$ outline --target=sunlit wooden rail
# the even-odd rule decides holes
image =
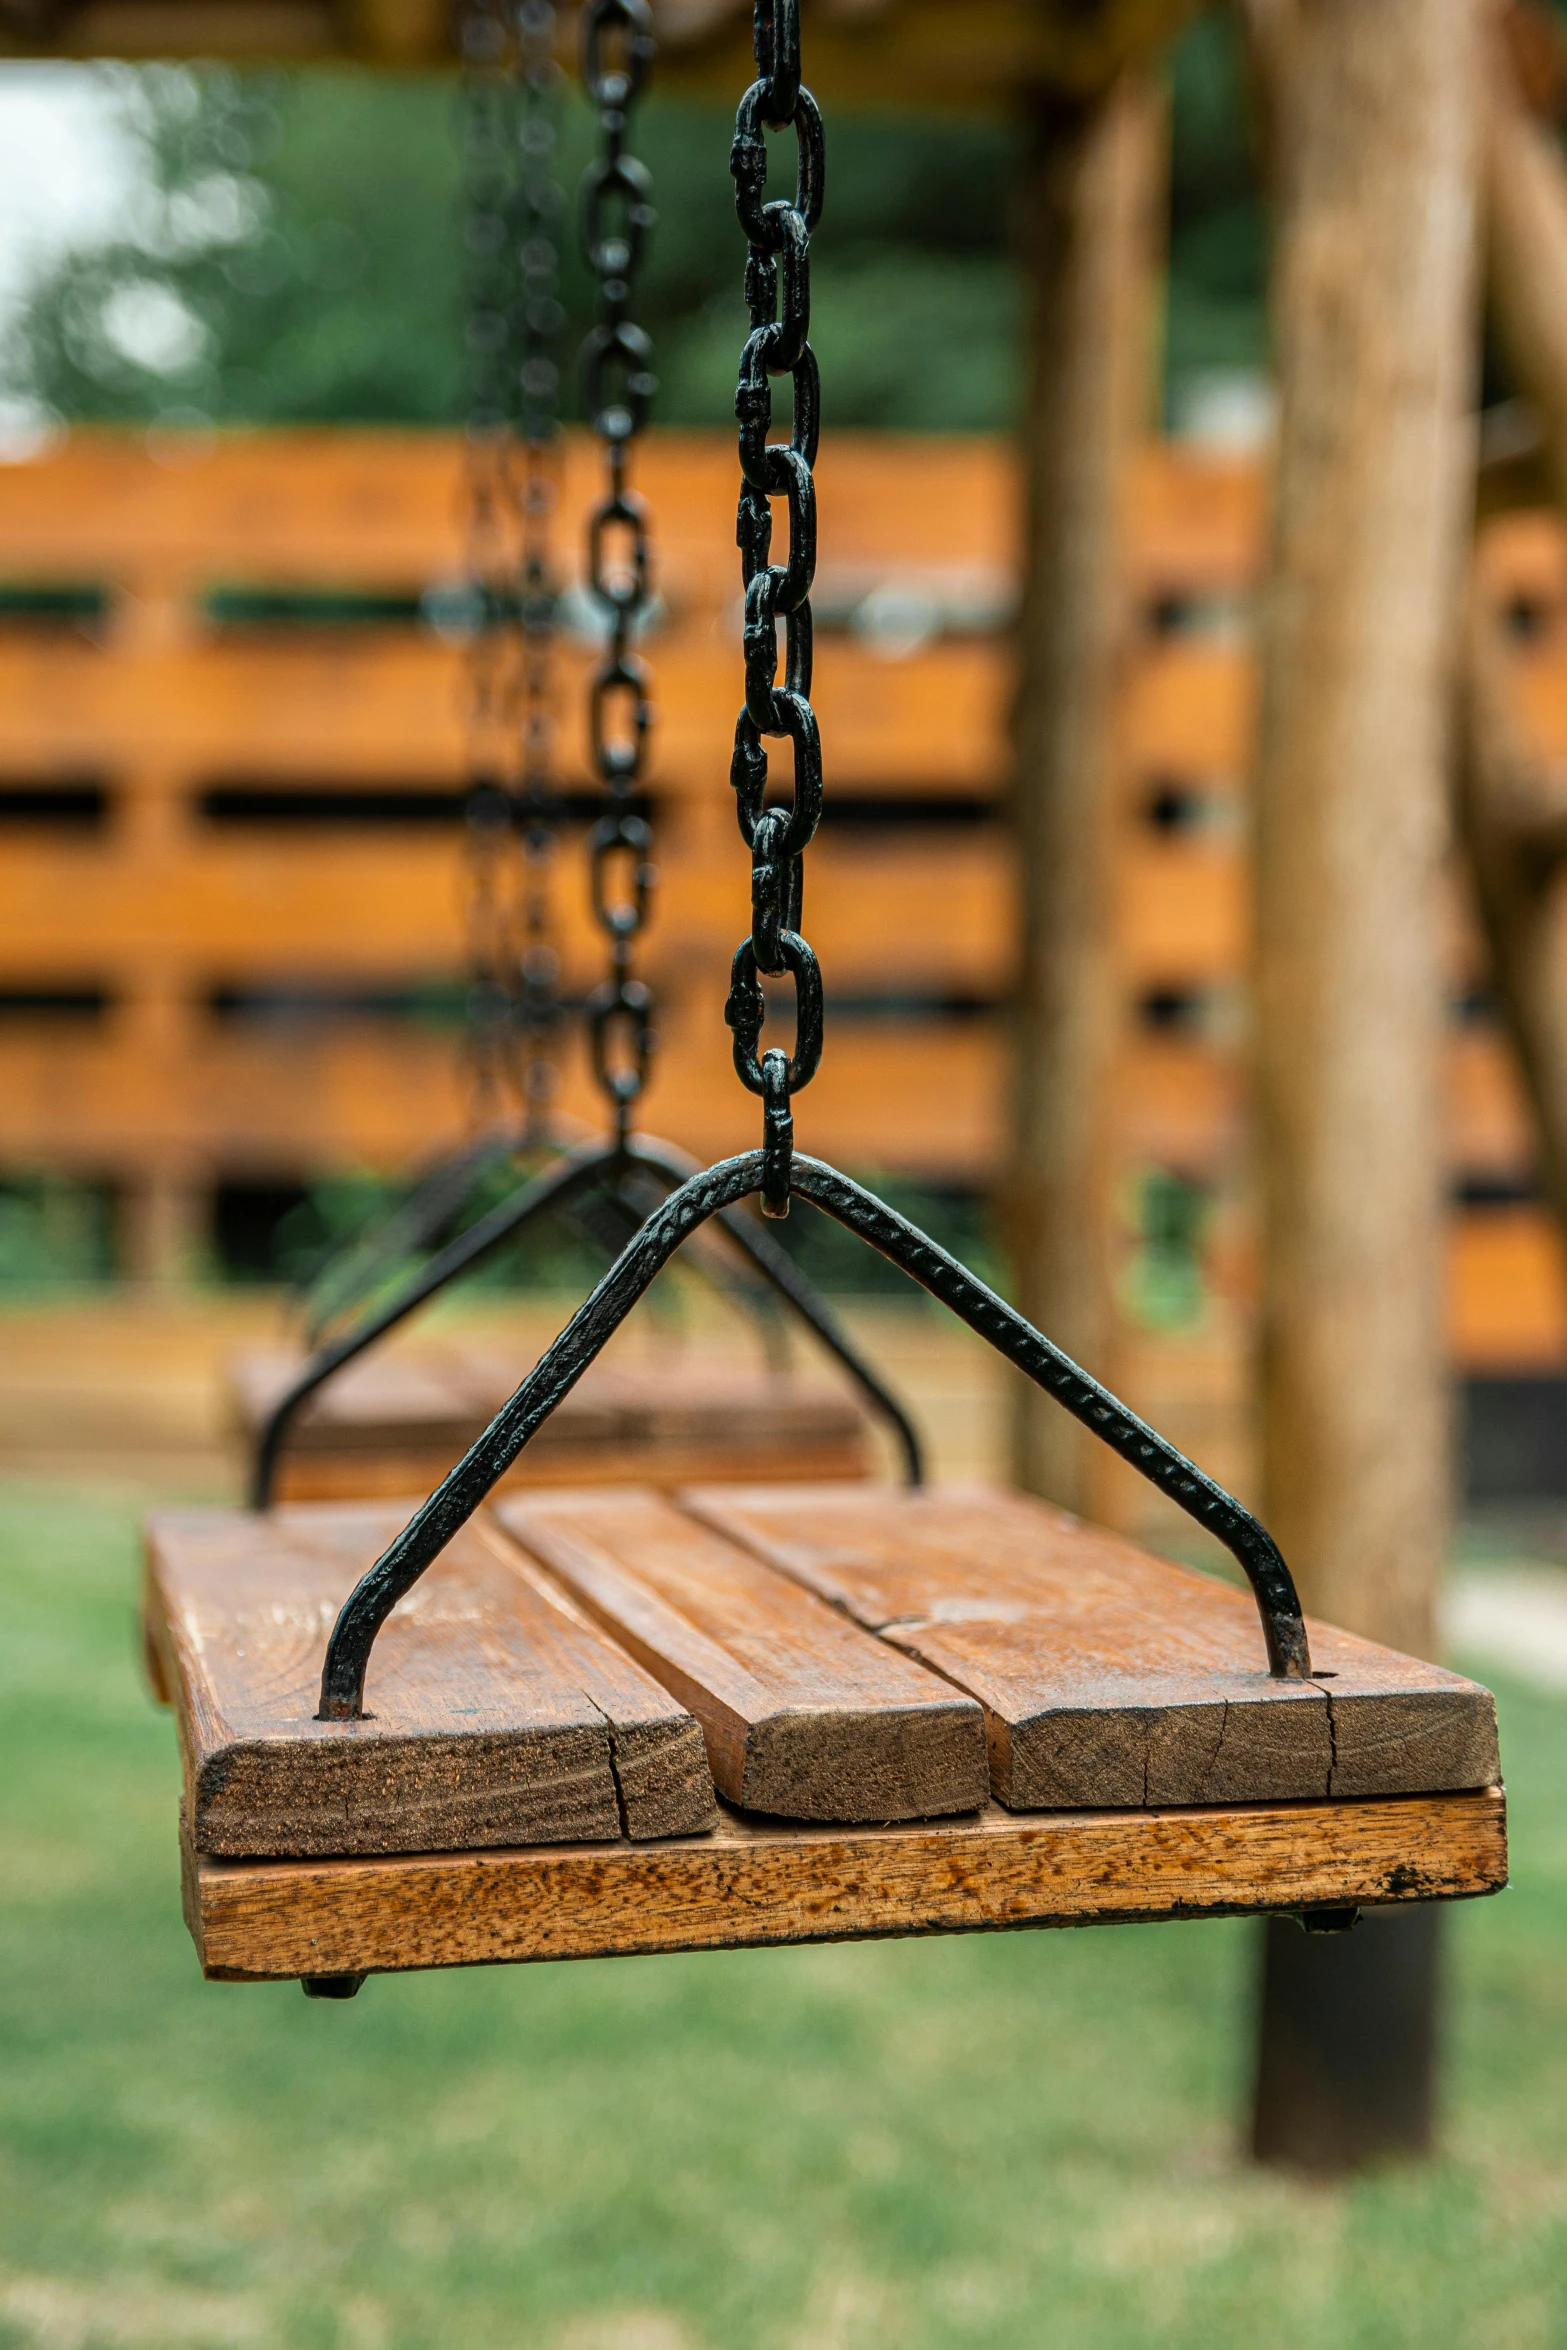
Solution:
[[[295,1178],[335,1164],[393,1165],[463,1121],[463,1079],[451,1031],[406,1009],[461,968],[464,859],[459,825],[439,819],[464,770],[463,654],[419,617],[419,598],[461,569],[462,450],[450,436],[321,430],[189,440],[84,431],[6,472],[0,508],[0,1158],[11,1171],[50,1165],[117,1185],[131,1265],[163,1270],[200,1229],[216,1182]],[[1004,808],[1015,491],[1005,445],[973,438],[920,445],[921,498],[910,500],[907,443],[841,434],[823,460],[818,686],[833,814],[813,855],[810,923],[837,1012],[821,1076],[799,1112],[802,1142],[850,1162],[984,1184],[1003,1156],[1004,1016],[1015,931]],[[1266,526],[1257,467],[1158,446],[1142,457],[1130,497],[1128,625],[1119,727],[1125,811],[1116,916],[1126,1006],[1115,1094],[1122,1166],[1165,1165],[1212,1187],[1211,1270],[1221,1295],[1250,1289],[1245,1211],[1246,775],[1254,710],[1247,618]],[[733,453],[727,435],[653,435],[640,470],[656,519],[661,620],[649,646],[657,677],[661,891],[648,959],[663,1002],[664,1055],[649,1120],[704,1156],[749,1142],[755,1117],[730,1075],[721,999],[748,892],[726,775],[738,679]],[[1531,1149],[1518,1088],[1495,1027],[1473,1009],[1476,951],[1455,890],[1448,1145],[1458,1198],[1451,1252],[1453,1350],[1469,1368],[1555,1367],[1567,1351],[1567,1287],[1554,1234],[1528,1195]],[[1532,515],[1493,525],[1482,553],[1515,607],[1518,704],[1541,747],[1567,755],[1567,549],[1554,525]],[[584,990],[596,971],[582,875],[568,854],[558,897],[569,985]],[[585,781],[578,690],[592,647],[569,638],[560,663],[565,780]],[[592,459],[567,450],[562,512],[582,511]],[[309,617],[322,595],[352,596],[369,615],[350,624]],[[291,617],[235,619],[259,596],[294,600]],[[571,1066],[567,1106],[592,1117],[584,1069]]]

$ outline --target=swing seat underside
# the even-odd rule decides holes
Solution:
[[[510,1482],[527,1485],[638,1483],[670,1488],[721,1481],[864,1478],[874,1467],[867,1423],[848,1396],[832,1385],[702,1353],[649,1365],[598,1362],[546,1422],[517,1463]],[[484,1430],[518,1384],[515,1355],[498,1348],[451,1346],[393,1355],[368,1354],[340,1371],[298,1412],[280,1463],[277,1494],[284,1501],[345,1500],[428,1492]],[[254,1440],[302,1365],[300,1358],[278,1351],[239,1356],[230,1370],[233,1414],[246,1441]]]
[[[513,1491],[465,1528],[388,1618],[372,1654],[363,1721],[315,1720],[321,1656],[338,1607],[408,1514],[387,1503],[168,1513],[149,1527],[146,1623],[150,1668],[181,1732],[186,1913],[206,1974],[219,1978],[335,1977],[406,1968],[1239,1912],[1331,1910],[1490,1893],[1506,1882],[1506,1837],[1492,1699],[1474,1682],[1314,1624],[1312,1682],[1271,1679],[1250,1596],[1009,1492],[830,1484]]]

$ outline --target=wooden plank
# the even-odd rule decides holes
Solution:
[[[135,977],[146,965],[152,940],[165,976],[181,975],[193,994],[214,982],[455,977],[462,970],[468,850],[455,823],[447,835],[323,828],[302,834],[270,827],[220,832],[191,825],[154,861],[131,854],[117,840],[9,840],[0,871],[0,977]],[[998,827],[949,838],[926,834],[862,842],[828,833],[813,858],[812,936],[837,988],[997,997],[1011,978],[1013,927],[1008,851]],[[726,970],[750,903],[747,854],[732,824],[695,845],[670,826],[641,967],[656,981]],[[603,939],[590,914],[580,836],[565,844],[553,915],[568,990],[585,993],[603,964]]]
[[[1157,1558],[1030,1497],[982,1488],[795,1488],[706,1490],[685,1497],[701,1517],[977,1698],[985,1708],[994,1794],[1013,1808],[1207,1803],[1301,1797],[1352,1797],[1485,1786],[1499,1773],[1493,1699],[1475,1683],[1318,1624],[1311,1627],[1315,1682],[1272,1680],[1252,1599],[1228,1584]]]
[[[275,1171],[290,1177],[348,1163],[395,1169],[462,1127],[466,1095],[453,1041],[443,1034],[366,1021],[214,1026],[200,1020],[179,1059],[160,1063],[131,1052],[114,1022],[79,1028],[12,1018],[0,1032],[0,1090],[7,1104],[7,1158],[12,1165],[52,1164],[92,1175],[174,1152],[237,1174]],[[800,1112],[802,1145],[848,1165],[875,1165],[985,1183],[999,1147],[1004,1041],[992,1019],[863,1025],[837,1020],[818,1081]],[[1221,1041],[1134,1031],[1119,1051],[1113,1079],[1114,1133],[1127,1156],[1211,1178],[1235,1166],[1244,1141],[1244,1070]],[[752,1144],[755,1110],[735,1085],[718,1037],[720,987],[701,1003],[665,1009],[661,1061],[649,1099],[648,1123],[705,1159]],[[1449,1161],[1464,1170],[1519,1176],[1530,1169],[1529,1138],[1506,1057],[1489,1039],[1454,1037],[1447,1069]],[[566,1114],[595,1123],[599,1103],[576,1053],[569,1054],[561,1103]],[[940,1124],[930,1118],[930,1099],[942,1100]]]
[[[664,1488],[703,1479],[862,1478],[872,1467],[865,1419],[844,1389],[815,1378],[687,1353],[676,1345],[657,1367],[600,1361],[548,1419],[506,1477],[513,1486],[650,1483]],[[479,1435],[514,1391],[530,1363],[491,1345],[373,1352],[347,1367],[302,1408],[283,1458],[278,1495],[286,1501],[335,1500],[429,1491]],[[249,1350],[231,1364],[231,1401],[239,1428],[251,1439],[298,1369],[300,1357],[277,1350]]]
[[[176,1058],[131,1051],[114,1019],[79,1030],[45,1020],[0,1027],[0,1096],[6,1103],[6,1158],[14,1166],[56,1165],[88,1171],[131,1167],[149,1155],[233,1171],[297,1173],[354,1164],[393,1169],[463,1130],[468,1091],[454,1037],[389,1022],[196,1023]],[[859,1024],[839,1019],[816,1081],[796,1115],[800,1147],[855,1165],[921,1170],[941,1179],[984,1181],[999,1130],[1003,1047],[995,1024],[919,1020]],[[722,1024],[723,986],[716,976],[699,1000],[662,1010],[660,1062],[646,1101],[646,1124],[705,1160],[755,1146],[759,1130],[755,1102],[735,1083]],[[560,1094],[562,1112],[598,1128],[603,1108],[575,1050]]]
[[[346,1594],[406,1520],[407,1505],[271,1512],[267,1517],[217,1510],[162,1513],[149,1523],[147,1619],[165,1687],[176,1693],[185,1781],[184,1819],[195,1849],[222,1855],[364,1854],[694,1833],[712,1824],[712,1796],[695,1723],[484,1525],[465,1530],[386,1623],[374,1651],[364,1722],[326,1723],[314,1719],[325,1638]]]
[[[564,1581],[576,1600],[701,1721],[715,1784],[726,1798],[748,1810],[795,1819],[855,1821],[926,1817],[979,1808],[987,1793],[984,1725],[979,1708],[657,1494],[634,1490],[613,1494],[588,1491],[502,1502],[495,1512],[505,1529]]]
[[[1561,1374],[1567,1370],[1567,1267],[1560,1228],[1543,1204],[1485,1208],[1453,1220],[1449,1225],[1446,1274],[1449,1343],[1459,1364],[1474,1374]]]
[[[1116,959],[1124,985],[1137,990],[1173,985],[1189,987],[1243,978],[1249,949],[1249,890],[1245,863],[1238,844],[1217,840],[1155,842],[1142,837],[1122,848],[1115,867],[1112,926]]]
[[[1021,1817],[990,1807],[975,1820],[877,1828],[791,1828],[722,1818],[717,1834],[698,1842],[267,1866],[224,1864],[186,1853],[185,1912],[207,1976],[235,1980],[682,1951],[1472,1897],[1500,1891],[1507,1879],[1505,1798],[1496,1787],[1483,1792],[1356,1802]]]
[[[464,772],[464,655],[413,627],[239,632],[149,645],[132,656],[71,640],[0,633],[0,772],[119,769],[140,765],[199,778],[418,779],[457,786]],[[943,638],[924,648],[920,662],[875,661],[853,638],[819,633],[814,688],[837,787],[994,793],[1005,772],[1006,657],[1003,640]],[[650,786],[665,798],[722,794],[732,745],[738,650],[706,620],[699,628],[666,630],[651,642],[660,713],[649,768]],[[588,775],[584,689],[593,655],[568,642],[559,655],[560,765],[570,779]]]

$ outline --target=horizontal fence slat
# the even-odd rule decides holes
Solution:
[[[192,986],[294,977],[416,979],[455,973],[463,959],[467,852],[460,836],[346,839],[339,831],[299,843],[246,834],[186,833],[159,855],[135,858],[106,843],[12,842],[0,858],[0,982],[130,975],[151,960],[163,979],[181,972]],[[828,834],[814,848],[810,872],[810,928],[830,989],[994,998],[1010,983],[1014,925],[1007,855],[999,840],[968,836],[862,848]],[[642,966],[654,978],[724,970],[749,920],[749,861],[737,831],[724,830],[685,854],[677,837],[666,845]],[[585,986],[598,977],[605,950],[589,908],[582,859],[562,854],[553,899],[568,982]]]

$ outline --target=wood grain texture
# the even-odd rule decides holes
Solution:
[[[914,1493],[865,1484],[841,1489],[705,1490],[686,1497],[701,1515],[861,1623],[971,1692],[985,1707],[994,1794],[1013,1808],[1208,1803],[1432,1791],[1488,1785],[1499,1773],[1493,1699],[1478,1685],[1318,1624],[1311,1627],[1313,1665],[1330,1678],[1306,1684],[1271,1679],[1250,1595],[1159,1558],[1027,1497],[979,1488],[940,1487]]]
[[[620,1493],[584,1492],[502,1502],[496,1512],[501,1524],[566,1583],[574,1597],[702,1723],[715,1784],[727,1799],[751,1811],[798,1819],[842,1821],[901,1820],[978,1809],[988,1794],[984,1725],[978,1706],[658,1494],[634,1490]]]
[[[713,1798],[696,1723],[486,1525],[466,1529],[389,1619],[374,1648],[364,1721],[339,1724],[315,1720],[323,1646],[341,1601],[410,1514],[401,1506],[165,1513],[148,1526],[147,1634],[177,1712],[184,1769],[184,1821],[194,1848],[219,1855],[376,1853],[694,1833],[712,1824]]]
[[[1500,1788],[1489,1791],[1350,1803],[1050,1816],[1027,1821],[992,1807],[972,1821],[855,1829],[760,1827],[725,1818],[712,1838],[666,1844],[282,1865],[223,1864],[185,1852],[185,1913],[208,1976],[238,1979],[730,1948],[891,1936],[1444,1899],[1497,1892],[1507,1881],[1506,1806]]]
[[[675,1352],[658,1369],[600,1361],[543,1426],[505,1480],[515,1486],[644,1483],[665,1487],[710,1479],[861,1478],[870,1470],[871,1448],[864,1419],[845,1392],[820,1382]],[[303,1409],[284,1455],[279,1489],[286,1500],[344,1499],[431,1489],[478,1436],[515,1389],[529,1365],[493,1345],[372,1353],[346,1368]],[[252,1437],[297,1368],[297,1357],[257,1350],[237,1358],[232,1371],[232,1405],[242,1432]]]
[[[1256,806],[1256,1073],[1263,1230],[1261,1332],[1264,1514],[1314,1611],[1415,1652],[1428,1648],[1447,1541],[1449,1398],[1441,1328],[1441,1236],[1448,1182],[1441,1151],[1441,1051],[1446,1005],[1438,883],[1446,839],[1453,658],[1472,532],[1476,204],[1485,64],[1480,0],[1315,0],[1302,10],[1278,100],[1271,314],[1281,390],[1271,570],[1261,601]]]

